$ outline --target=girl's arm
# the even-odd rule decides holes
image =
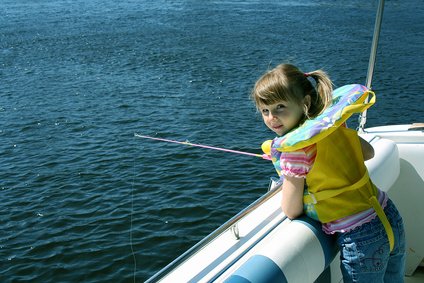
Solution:
[[[374,157],[374,150],[371,144],[369,143],[361,137],[359,136],[360,141],[362,150],[362,153],[365,161],[370,159]]]
[[[282,187],[282,200],[281,205],[282,209],[285,214],[289,219],[293,219],[303,214],[303,197],[304,185],[305,179],[296,177],[284,176],[284,181]]]

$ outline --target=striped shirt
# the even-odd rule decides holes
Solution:
[[[317,151],[315,144],[293,152],[282,152],[279,158],[279,166],[281,169],[281,175],[282,175],[300,178],[306,178],[314,163]],[[369,209],[331,222],[322,225],[323,231],[328,234],[333,234],[337,232],[348,232],[365,223],[372,221],[377,215],[374,208]],[[378,189],[378,200],[383,209],[385,208],[388,197],[386,193]],[[308,210],[308,214],[312,213]],[[311,207],[307,208],[311,210]]]

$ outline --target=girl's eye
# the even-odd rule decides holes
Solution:
[[[267,115],[269,112],[269,110],[267,109],[263,109],[261,110],[262,114]]]
[[[287,107],[283,104],[278,104],[277,106],[277,110],[282,110],[286,108]]]

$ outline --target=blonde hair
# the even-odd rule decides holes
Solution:
[[[274,104],[281,101],[289,101],[297,103],[300,105],[303,103],[305,96],[310,95],[310,107],[304,107],[305,111],[305,119],[314,118],[320,114],[331,104],[332,98],[332,83],[328,75],[323,70],[317,70],[308,73],[304,73],[295,66],[290,64],[281,64],[262,75],[256,83],[250,96],[257,106]],[[316,83],[315,88],[308,77],[313,78]]]

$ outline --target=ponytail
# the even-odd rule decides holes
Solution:
[[[314,79],[316,83],[315,89],[318,95],[314,98],[311,94],[312,101],[315,99],[315,103],[312,102],[310,107],[309,114],[312,117],[318,116],[320,114],[328,107],[332,104],[332,96],[333,86],[332,82],[327,73],[321,70],[316,70],[305,74],[305,77],[310,77]]]

